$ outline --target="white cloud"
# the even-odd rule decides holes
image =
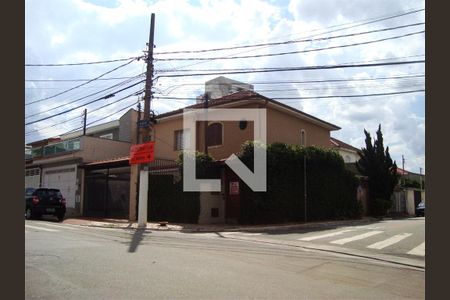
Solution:
[[[148,38],[150,13],[156,14],[155,52],[212,48],[297,39],[313,36],[328,36],[319,33],[339,29],[338,24],[355,25],[356,21],[395,14],[401,11],[424,7],[424,1],[315,0],[267,1],[252,0],[248,1],[226,0],[175,1],[163,0],[155,1],[133,0],[109,1],[96,0],[48,1],[44,2],[30,0],[25,2],[26,10],[26,63],[62,63],[112,59],[141,55]],[[404,154],[411,169],[417,171],[419,166],[424,167],[424,98],[414,94],[394,96],[285,101],[286,103],[343,128],[332,135],[359,148],[364,145],[364,127],[374,134],[378,124],[382,124],[386,145],[391,146],[391,154],[396,160]],[[185,67],[189,69],[251,68],[318,65],[377,60],[389,58],[424,54],[424,34],[410,37],[360,46],[282,56],[234,60],[154,62],[156,70]],[[262,93],[272,98],[326,95],[366,94],[423,88],[423,78],[379,81],[351,81],[347,82],[271,85],[255,85],[257,90],[279,89],[283,91]],[[348,78],[372,78],[424,73],[424,64],[415,65],[297,72],[259,73],[227,76],[245,82],[273,81],[297,81]],[[197,54],[187,54],[183,56],[248,55],[311,49],[366,41],[420,30],[422,26],[402,30],[316,42]],[[65,68],[26,68],[26,78],[92,78],[112,68],[118,64]],[[216,76],[200,76],[184,78],[160,78],[155,86],[157,91],[180,97],[195,97],[202,91],[204,82]],[[336,32],[332,34],[352,33],[424,21],[424,12]],[[77,83],[27,83],[26,102],[45,97],[75,85]],[[75,90],[59,100],[74,99],[113,83],[96,81],[88,88]],[[154,108],[160,113],[194,102],[181,100],[173,101],[154,100]],[[110,76],[133,76],[144,71],[144,64],[140,62],[115,72]],[[26,107],[26,114],[42,112],[56,104],[44,102],[40,105]],[[92,118],[114,112],[120,107],[112,105],[110,108],[90,113]],[[26,136],[28,141],[47,136],[49,130],[39,135]],[[51,119],[37,125],[44,128],[55,121]],[[75,115],[54,118],[62,121]],[[65,130],[70,127],[56,127]]]

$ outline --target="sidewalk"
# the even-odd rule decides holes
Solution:
[[[173,231],[192,232],[238,232],[242,231],[251,232],[259,232],[277,230],[302,229],[309,229],[333,226],[357,225],[377,222],[377,219],[368,217],[356,220],[342,220],[304,223],[289,223],[279,224],[257,225],[243,225],[221,224],[191,224],[169,223],[165,226],[155,222],[148,222],[146,229],[151,230]],[[130,221],[123,219],[115,219],[93,218],[77,217],[79,218],[67,218],[62,222],[65,224],[96,227],[113,228],[134,229],[138,229],[138,223],[134,221]]]

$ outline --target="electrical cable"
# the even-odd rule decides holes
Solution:
[[[135,60],[133,59],[128,62],[117,67],[105,73],[101,74],[101,75],[86,82],[66,90],[64,90],[64,91],[45,98],[26,103],[25,102],[25,106],[26,106],[44,101],[50,99],[54,98],[58,96],[66,93],[80,87],[90,83],[108,74],[113,72],[130,64]]]
[[[384,63],[362,64],[351,64],[329,65],[316,66],[298,67],[288,67],[268,69],[253,69],[246,71],[217,72],[205,73],[183,74],[178,74],[158,75],[154,80],[158,78],[175,77],[182,77],[203,76],[212,75],[235,74],[260,73],[271,72],[299,71],[314,70],[321,70],[330,69],[345,68],[368,67],[373,67],[395,65],[414,64],[421,63],[425,63],[425,60],[417,60],[413,61],[392,62]]]
[[[95,95],[120,86],[124,85],[133,81],[139,77],[136,78],[128,79],[124,81],[104,89],[90,94],[76,99],[59,105],[51,108],[49,108],[44,111],[32,114],[25,117],[25,119],[28,119],[34,116],[36,116],[62,107],[79,101]],[[111,94],[117,93],[113,91]],[[146,80],[142,80],[141,82],[142,82]],[[107,96],[106,94],[105,97]]]
[[[419,34],[425,33],[425,30],[415,32],[381,39],[349,44],[320,48],[304,50],[284,52],[264,54],[255,55],[235,56],[211,57],[198,57],[176,58],[170,58],[154,59],[160,61],[195,61],[218,60],[222,60],[239,59],[250,58],[269,57],[294,54],[305,53],[327,50],[334,49],[350,47],[364,45],[390,40],[402,38]]]
[[[286,43],[288,42],[275,42],[271,43],[264,43],[248,45],[238,46],[227,47],[207,49],[193,50],[174,51],[156,52],[153,54],[157,55],[172,54],[176,54],[189,53],[187,54],[196,53],[200,53],[216,51],[229,50],[246,48],[266,46],[277,45]],[[382,21],[407,15],[426,10],[424,9],[418,9],[410,12],[399,14],[392,16],[381,18],[368,22],[360,24],[355,25],[360,26]],[[344,26],[347,24],[341,25],[336,25],[327,28],[331,28],[340,26]],[[300,42],[294,40],[289,42]],[[412,25],[404,25],[407,26],[416,26],[411,24]],[[352,24],[356,22],[352,22],[348,24]],[[344,30],[342,29],[338,29],[338,31]],[[348,29],[353,27],[345,28],[344,29]],[[327,33],[331,32],[326,32],[319,35]],[[416,23],[419,24],[425,24],[423,23]]]
[[[33,121],[24,124],[26,125],[30,125],[36,123],[55,117],[69,112],[74,110],[96,102],[102,100],[110,98],[114,96],[114,94],[110,94],[110,95],[105,96],[91,101],[75,107],[58,113],[51,116],[46,117]],[[143,81],[141,81],[126,87],[116,92],[117,93],[121,92],[125,90],[135,86],[141,83]]]
[[[87,62],[71,63],[51,64],[25,64],[26,67],[38,67],[36,66],[43,67],[41,66],[50,67],[71,66],[85,65],[100,64],[116,62],[125,61],[132,59],[136,59],[138,60],[144,57],[145,56],[140,56],[138,57],[133,57],[125,58],[110,60],[99,61]]]
[[[404,91],[385,93],[362,94],[352,95],[331,95],[303,97],[279,97],[273,99],[275,100],[296,100],[315,99],[338,98],[349,98],[364,97],[381,96],[392,95],[412,93],[423,92],[426,90],[424,89],[420,89],[418,90],[414,90]],[[173,99],[178,100],[196,100],[195,98],[183,97],[160,97],[156,96],[153,98],[158,99],[165,99],[169,100]],[[251,95],[253,96],[243,97],[244,98],[250,98],[255,97],[255,95]],[[236,100],[240,100],[242,99],[238,99]]]

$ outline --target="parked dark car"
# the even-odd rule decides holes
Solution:
[[[425,216],[425,204],[424,202],[420,202],[416,208],[415,213],[417,217],[421,216]]]
[[[59,221],[62,221],[64,218],[66,210],[66,201],[63,197],[59,189],[45,188],[26,188],[25,191],[25,218],[28,219],[39,218],[43,215],[53,215],[57,217]]]

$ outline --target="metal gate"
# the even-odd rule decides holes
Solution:
[[[92,217],[123,218],[128,218],[129,214],[130,173],[130,167],[126,167],[124,168],[120,168],[93,170],[86,171],[85,180],[85,184],[84,215]]]

